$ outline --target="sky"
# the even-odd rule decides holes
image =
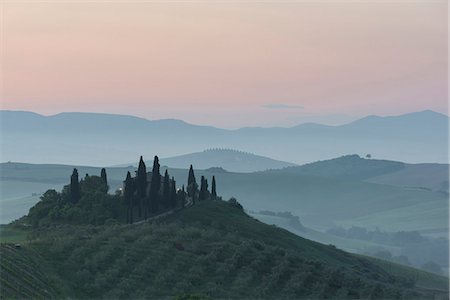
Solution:
[[[183,1],[166,2],[158,1],[98,1],[6,1],[1,2],[1,109],[28,110],[48,115],[66,111],[102,112],[134,115],[151,119],[174,118],[197,124],[204,124],[227,128],[247,126],[292,126],[300,123],[314,121],[326,124],[339,124],[367,115],[393,115],[428,109],[447,114],[448,90],[448,6],[447,1]]]

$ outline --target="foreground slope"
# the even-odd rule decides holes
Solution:
[[[54,298],[62,295],[56,283],[50,278],[46,272],[46,268],[47,262],[41,258],[37,252],[31,247],[17,248],[11,244],[2,244],[0,246],[0,298],[36,299],[35,298],[43,299]]]
[[[62,226],[42,229],[30,235],[30,242],[18,249],[2,246],[0,254],[8,259],[22,255],[37,262],[35,272],[44,272],[50,279],[47,290],[55,298],[66,297],[77,298],[169,298],[194,293],[215,298],[262,298],[269,299],[292,298],[373,298],[438,299],[447,297],[448,286],[445,278],[422,272],[413,273],[409,267],[399,272],[393,263],[388,271],[375,261],[349,254],[340,250],[301,238],[284,230],[264,224],[246,215],[237,204],[213,201],[200,203],[171,215],[152,224],[146,223],[131,225],[97,226]],[[14,268],[2,269],[2,276],[7,282],[11,272],[21,272],[24,265],[17,264]],[[21,298],[13,289],[5,289],[2,283],[1,297]],[[19,283],[27,289],[38,284],[31,277],[28,282]],[[36,292],[32,298],[50,298]],[[50,289],[57,283],[61,290]],[[13,286],[18,283],[13,281],[5,283]],[[394,276],[395,271],[403,276]],[[424,274],[428,281],[423,281]]]

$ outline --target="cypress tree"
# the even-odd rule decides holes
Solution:
[[[137,171],[136,182],[136,188],[138,200],[139,201],[138,206],[138,213],[139,217],[142,217],[142,210],[146,211],[145,202],[144,200],[146,195],[147,179],[147,174],[145,162],[144,163],[143,158],[142,156],[140,157],[139,166]]]
[[[164,208],[168,208],[170,205],[170,179],[168,174],[168,170],[166,169],[164,177],[163,186],[163,199],[162,203],[164,207]]]
[[[208,199],[208,193],[209,195],[208,189],[208,185],[207,181],[203,175],[201,178],[201,184],[199,196],[199,200],[203,201]]]
[[[199,201],[201,201],[205,200],[205,180],[204,176],[201,176],[200,185],[199,197]]]
[[[170,206],[171,208],[175,208],[177,203],[177,195],[176,186],[176,182],[174,178],[175,177],[172,177],[171,184],[170,202]]]
[[[194,173],[193,167],[191,164],[190,166],[188,178],[188,183],[187,190],[188,198],[189,196],[192,200],[193,205],[194,204],[197,196],[198,190],[198,185],[197,185]]]
[[[216,184],[215,176],[213,176],[212,179],[211,195],[212,200],[216,200],[217,199]]]
[[[149,199],[150,203],[149,204],[152,213],[153,213],[157,212],[158,208],[158,195],[160,190],[161,182],[160,167],[159,160],[158,156],[155,156],[154,159],[151,182]]]
[[[181,207],[184,208],[185,206],[186,196],[185,187],[186,186],[182,185],[182,189],[180,193],[180,197]]]
[[[70,198],[71,202],[75,204],[76,203],[80,200],[80,188],[79,181],[78,172],[76,168],[75,167],[71,176],[70,185]]]
[[[104,188],[106,194],[109,189],[109,186],[108,186],[106,170],[107,169],[103,168],[101,170],[101,178],[104,185]]]
[[[134,181],[131,177],[130,171],[129,173],[128,171],[127,176],[124,185],[124,195],[125,201],[127,205],[127,223],[133,224],[133,209],[134,205],[133,200],[135,190],[135,186]]]

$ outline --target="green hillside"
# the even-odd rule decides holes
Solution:
[[[353,155],[348,155],[329,160],[319,161],[299,166],[288,167],[281,170],[274,170],[271,172],[283,172],[306,175],[311,175],[315,176],[348,179],[364,180],[373,177],[391,173],[404,169],[406,164],[401,162],[391,161],[385,160],[365,159],[355,154]]]
[[[374,177],[368,179],[368,181],[376,183],[393,185],[397,186],[433,190],[443,192],[449,194],[449,164],[406,164],[404,169]]]
[[[50,278],[54,274],[47,269],[48,265],[47,261],[42,258],[39,253],[29,246],[17,248],[12,244],[6,244],[2,243],[0,246],[0,299],[40,299],[59,298],[62,294],[56,278]]]
[[[295,298],[361,298],[446,299],[448,287],[445,278],[424,272],[412,273],[391,263],[389,271],[383,267],[383,263],[352,255],[335,248],[307,240],[279,228],[262,223],[246,215],[238,205],[219,201],[204,201],[154,222],[129,225],[89,226],[63,225],[39,228],[28,235],[29,241],[18,248],[3,244],[1,248],[2,266],[1,298],[129,298],[170,299],[189,294],[194,294],[215,298],[243,299],[248,298],[272,299]],[[22,273],[27,275],[20,280],[15,279]]]
[[[282,173],[289,173],[303,175],[308,175],[331,178],[346,179],[356,180],[396,186],[405,188],[440,191],[448,194],[449,164],[443,164],[431,163],[411,164],[394,161],[367,158],[363,158],[355,154],[356,155],[348,155],[328,160],[319,161],[299,166],[286,167],[280,170],[272,170],[269,172]]]

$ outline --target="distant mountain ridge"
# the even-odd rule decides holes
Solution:
[[[306,122],[290,127],[243,127],[236,129],[224,129],[213,126],[205,125],[197,125],[189,123],[179,119],[175,119],[171,118],[150,120],[145,118],[129,115],[106,113],[82,112],[63,112],[48,116],[29,111],[13,110],[0,110],[0,114],[2,121],[7,123],[13,121],[17,121],[15,118],[22,116],[35,121],[45,119],[49,121],[48,124],[52,121],[65,120],[70,122],[77,121],[97,121],[99,126],[104,122],[113,120],[116,122],[119,120],[140,122],[149,124],[152,123],[162,123],[174,125],[176,124],[196,127],[211,128],[227,131],[255,130],[268,129],[280,130],[287,129],[295,129],[313,127],[332,128],[349,127],[355,125],[362,125],[373,124],[381,120],[399,123],[411,121],[417,121],[417,118],[427,121],[434,119],[439,122],[450,118],[444,114],[429,110],[415,112],[392,116],[386,116],[370,115],[342,125],[328,125],[312,122]],[[16,125],[21,125],[18,121]],[[119,125],[124,125],[119,122]]]
[[[431,111],[425,111],[390,117],[369,116],[341,126],[332,126],[308,123],[288,128],[275,127],[271,128],[251,127],[232,130],[189,124],[179,120],[168,119],[152,121],[136,117],[120,115],[89,113],[63,113],[52,116],[44,116],[30,112],[10,111],[0,111],[2,137],[1,142],[3,161],[24,161],[36,163],[55,163],[97,165],[115,165],[133,160],[138,155],[149,153],[160,153],[167,157],[177,156],[181,153],[192,153],[211,148],[231,148],[259,154],[273,159],[301,164],[321,159],[335,157],[348,153],[371,154],[385,159],[412,162],[448,162],[448,116]]]

